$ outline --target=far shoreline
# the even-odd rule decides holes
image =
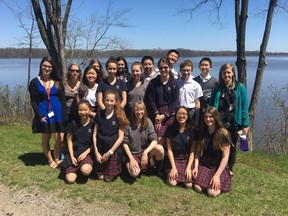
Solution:
[[[159,49],[129,49],[115,50],[97,51],[92,55],[97,57],[102,58],[113,56],[138,57],[142,57],[146,55],[150,55],[155,58],[159,58],[166,55],[168,49],[163,49],[157,48]],[[211,57],[220,56],[237,56],[237,51],[224,50],[220,51],[193,50],[189,49],[180,48],[176,48],[179,52],[181,57],[200,57],[207,56]],[[29,48],[18,48],[10,47],[8,48],[0,48],[0,59],[19,58],[28,58]],[[43,48],[32,48],[31,58],[41,58],[44,56],[49,55],[47,49]],[[73,58],[82,58],[87,55],[88,50],[75,50],[74,53],[75,53]],[[267,56],[287,56],[288,52],[267,52]],[[259,51],[246,51],[246,56],[259,56]],[[67,49],[66,54],[70,53]],[[66,58],[69,58],[68,54]]]

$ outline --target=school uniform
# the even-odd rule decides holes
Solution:
[[[159,70],[157,73],[154,69],[150,75],[145,74],[147,73],[143,73],[143,75],[142,75],[145,80],[149,82],[153,79],[157,77],[159,74]]]
[[[175,114],[175,111],[178,105],[179,97],[179,86],[178,81],[171,77],[169,78],[168,82],[164,85],[161,81],[160,75],[150,81],[147,88],[145,95],[144,100],[149,116],[154,124],[156,114],[165,114],[165,120],[161,124],[161,128],[156,131],[158,137],[162,137],[165,132],[167,127],[173,123],[173,119]]]
[[[180,95],[179,98],[179,106],[183,106],[187,108],[189,111],[189,116],[192,120],[192,118],[195,112],[195,100],[198,99],[203,96],[202,88],[198,82],[194,81],[192,77],[188,77],[190,78],[186,81],[181,78],[179,80]]]
[[[100,154],[102,155],[110,150],[118,138],[118,134],[119,126],[117,118],[115,112],[113,114],[111,118],[107,119],[105,114],[106,110],[106,109],[98,112],[95,119],[95,123],[98,127],[97,136],[97,147]],[[122,170],[121,160],[117,151],[115,151],[114,154],[109,157],[108,161],[102,164],[97,163],[96,168],[97,173],[100,175],[115,176],[120,174]]]
[[[141,82],[140,86],[136,87],[133,82],[133,79],[132,79],[128,82],[127,83],[127,103],[125,107],[125,112],[128,117],[130,116],[132,107],[134,104],[136,102],[140,100],[141,101],[145,100],[144,99],[145,92],[147,88],[148,84],[148,82],[144,80]]]
[[[189,158],[191,147],[191,132],[187,127],[183,133],[178,132],[180,131],[175,131],[175,127],[172,126],[174,125],[170,125],[167,129],[165,135],[165,137],[170,139],[171,140],[172,150],[174,158],[175,165],[178,173],[178,175],[175,180],[178,182],[188,183],[192,183],[192,180],[188,181],[185,176],[185,172]],[[171,164],[169,158],[167,157],[164,163],[165,170],[167,178],[171,170]],[[192,173],[192,164],[190,168],[190,169]]]
[[[218,151],[214,150],[213,145],[213,141],[214,133],[205,138],[205,146],[203,150],[203,153],[199,160],[198,173],[198,174],[194,182],[194,184],[198,185],[203,188],[206,189],[211,189],[212,185],[210,185],[210,182],[212,178],[216,172],[219,167],[220,163],[222,159],[222,151],[220,150]],[[220,177],[220,190],[224,192],[227,192],[231,190],[231,178],[229,168],[227,163],[225,167],[225,168],[221,174]],[[228,138],[226,143],[229,143]]]
[[[93,142],[92,138],[93,134],[94,124],[92,120],[90,120],[90,121],[87,125],[83,126],[80,121],[72,121],[67,127],[67,133],[72,134],[73,152],[74,156],[76,159],[84,152],[89,148],[90,148]],[[79,166],[74,166],[72,163],[69,152],[68,151],[64,157],[64,162],[60,165],[67,169],[65,170],[66,174],[71,173],[77,173],[81,166],[85,164],[90,164],[92,167],[93,163],[92,157],[89,153],[84,160],[80,162]]]
[[[205,78],[201,76],[201,74],[193,79],[199,83],[202,89],[203,93],[203,97],[200,98],[200,106],[201,104],[200,115],[202,116],[205,111],[209,106],[209,100],[210,100],[213,89],[217,86],[217,79],[213,77],[209,74]]]
[[[131,123],[130,126],[126,127],[124,133],[124,138],[123,143],[128,145],[129,149],[133,156],[136,161],[137,161],[142,172],[146,171],[147,167],[148,166],[142,166],[141,164],[141,160],[143,153],[143,152],[149,145],[152,141],[157,139],[157,135],[154,128],[153,124],[150,119],[146,119],[148,120],[148,126],[145,130],[141,131],[135,124]]]
[[[122,80],[120,78],[116,77],[116,82],[113,84],[109,83],[108,81],[108,77],[101,82],[100,82],[97,90],[97,94],[98,92],[102,92],[104,99],[105,92],[110,89],[115,91],[118,92],[119,95],[121,100],[122,100],[122,93],[123,91],[127,91],[127,87],[126,83]]]

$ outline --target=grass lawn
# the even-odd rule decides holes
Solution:
[[[25,187],[38,186],[40,190],[47,191],[57,190],[62,197],[81,197],[87,202],[100,206],[102,202],[114,204],[124,209],[127,209],[127,215],[141,215],[145,214],[154,215],[288,215],[288,164],[287,155],[281,156],[277,155],[267,155],[259,152],[245,153],[238,152],[234,173],[232,180],[232,191],[229,193],[225,193],[214,199],[208,197],[204,194],[198,194],[194,191],[190,189],[186,189],[180,186],[173,188],[169,186],[156,176],[147,176],[143,175],[135,181],[131,178],[124,174],[119,177],[112,183],[107,183],[98,180],[92,175],[89,179],[82,178],[75,184],[69,185],[64,182],[63,177],[58,170],[54,170],[49,168],[45,157],[41,150],[40,139],[40,135],[31,133],[30,127],[19,125],[0,126],[1,153],[0,166],[1,182],[9,186],[14,186],[19,189]]]

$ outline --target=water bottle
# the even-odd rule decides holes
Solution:
[[[246,135],[247,134],[241,134],[240,137],[240,150],[243,152],[247,152],[249,150],[248,147],[248,139]]]

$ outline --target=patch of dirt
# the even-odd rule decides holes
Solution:
[[[41,192],[36,188],[30,188],[29,191],[26,189],[16,190],[8,187],[0,183],[0,215],[11,216],[37,216],[41,215],[50,216],[59,216],[82,215],[121,215],[127,215],[124,210],[119,209],[113,205],[109,203],[105,203],[101,202],[100,204],[96,202],[88,203],[80,199],[74,200],[70,199],[60,198],[55,193],[49,192]]]

